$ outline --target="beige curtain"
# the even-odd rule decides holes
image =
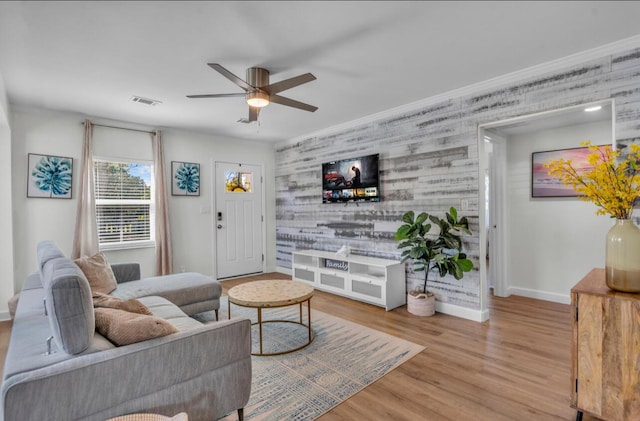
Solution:
[[[89,120],[85,120],[84,124],[85,128],[81,162],[77,211],[72,257],[74,259],[84,256],[92,256],[99,252],[99,242],[97,229],[95,199],[94,190],[93,155],[93,143],[92,139],[93,125]]]
[[[155,130],[152,134],[152,142],[154,165],[155,191],[156,221],[155,220],[156,242],[156,275],[159,276],[173,273],[171,244],[168,210],[168,202],[166,184],[164,174],[164,158],[160,131]]]

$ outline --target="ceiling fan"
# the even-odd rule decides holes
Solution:
[[[233,82],[245,91],[245,93],[215,94],[191,95],[187,95],[188,98],[213,98],[236,97],[245,97],[246,101],[249,106],[249,116],[248,120],[239,120],[245,122],[250,122],[257,121],[260,109],[272,103],[275,103],[312,112],[316,111],[317,107],[277,95],[283,91],[317,79],[313,74],[308,73],[291,78],[275,83],[269,84],[269,71],[263,68],[257,67],[248,68],[246,72],[246,81],[242,80],[219,64],[215,63],[208,63],[208,66],[215,70]]]

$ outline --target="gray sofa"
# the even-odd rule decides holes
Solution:
[[[96,332],[92,296],[87,279],[75,263],[64,256],[53,242],[45,241],[38,245],[39,272],[30,275],[24,284],[15,315],[3,373],[0,420],[9,421],[47,420],[54,421],[87,420],[102,421],[115,416],[139,412],[150,412],[170,416],[183,412],[188,413],[189,421],[212,421],[236,410],[242,420],[242,409],[248,401],[251,387],[251,365],[250,320],[241,318],[204,325],[187,315],[218,308],[221,287],[218,282],[199,274],[181,274],[137,280],[139,269],[134,265],[113,265],[114,274],[121,282],[111,295],[122,298],[138,298],[153,314],[170,322],[179,331],[170,335],[118,347]]]

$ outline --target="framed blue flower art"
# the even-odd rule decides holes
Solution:
[[[172,188],[171,194],[174,196],[200,196],[200,164],[184,162],[173,161],[171,162],[172,184],[171,182]]]
[[[72,188],[73,158],[28,153],[28,170],[27,197],[36,198],[49,198],[72,199]]]

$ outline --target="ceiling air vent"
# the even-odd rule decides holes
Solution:
[[[161,101],[154,100],[137,96],[132,96],[130,99],[131,102],[139,103],[150,106],[155,106],[162,103]]]

